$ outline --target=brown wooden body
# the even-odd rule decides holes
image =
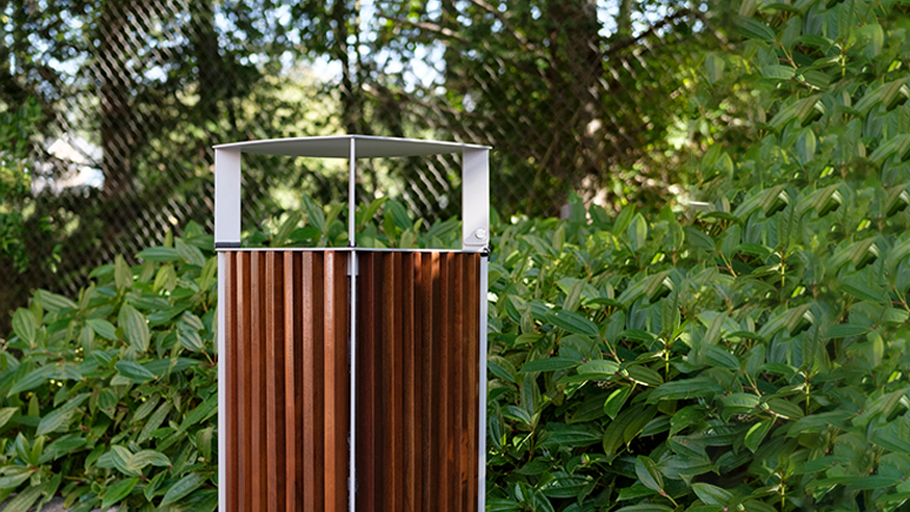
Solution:
[[[349,395],[348,347],[349,313],[347,266],[349,255],[343,252],[231,251],[226,253],[227,280],[226,338],[227,364],[227,452],[222,460],[227,464],[227,502],[229,511],[262,511],[341,512],[347,510]]]
[[[227,466],[228,511],[347,511],[348,473],[350,291],[347,271],[350,255],[348,251],[235,251],[225,251],[226,278],[227,452],[221,459]],[[480,256],[472,253],[358,251],[357,302],[356,476],[357,482],[356,507],[358,512],[428,511],[477,512]]]

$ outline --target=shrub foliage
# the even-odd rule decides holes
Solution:
[[[587,212],[575,204],[569,221],[531,221],[505,227],[497,241],[490,279],[493,295],[490,365],[490,510],[643,511],[897,510],[910,498],[910,351],[910,305],[910,218],[907,214],[910,148],[907,10],[896,2],[799,2],[787,3],[743,2],[735,23],[744,40],[728,55],[708,55],[703,64],[705,90],[692,100],[696,127],[712,144],[691,176],[691,202],[678,213],[668,207],[649,215],[627,208],[615,220],[596,207]]]
[[[18,309],[13,316],[14,337],[3,345],[0,358],[0,499],[18,492],[4,510],[18,512],[61,493],[67,504],[80,512],[120,504],[121,509],[213,511],[217,505],[216,437],[217,375],[213,345],[216,292],[216,260],[212,252],[212,238],[195,225],[189,225],[182,239],[168,238],[166,245],[141,251],[142,264],[130,267],[122,257],[92,272],[95,282],[74,300],[45,291],[37,291],[28,309]]]

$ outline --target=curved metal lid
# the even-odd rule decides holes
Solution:
[[[408,157],[460,153],[466,148],[479,150],[490,148],[486,146],[439,141],[359,135],[341,135],[337,136],[306,137],[258,140],[221,144],[213,147],[217,150],[238,150],[244,153],[304,157],[331,158],[350,158],[350,141],[354,139],[356,150],[355,158]]]
[[[351,246],[356,247],[356,233],[354,221],[355,201],[356,160],[362,158],[391,157],[408,157],[462,153],[462,251],[484,252],[488,244],[489,232],[489,147],[451,142],[356,135],[309,137],[247,141],[215,145],[215,249],[235,248],[240,247],[241,221],[241,153],[299,157],[344,158],[349,159],[348,236]]]

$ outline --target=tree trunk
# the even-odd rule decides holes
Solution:
[[[348,42],[349,32],[347,23],[348,19],[355,15],[344,0],[335,0],[331,14],[335,25],[334,29],[335,43],[334,53],[342,68],[342,86],[341,90],[342,112],[342,123],[348,134],[355,134],[359,133],[363,116],[358,84],[355,84],[354,74],[350,60]]]
[[[104,195],[109,198],[123,198],[131,194],[133,190],[132,148],[135,141],[134,133],[135,125],[130,100],[132,78],[126,63],[127,58],[123,46],[128,44],[128,38],[124,37],[127,29],[126,24],[131,11],[135,6],[135,2],[108,0],[103,2],[98,23],[98,37],[100,44],[97,49],[97,77],[100,81],[101,125],[100,129],[103,153]]]

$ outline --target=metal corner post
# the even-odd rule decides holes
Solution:
[[[226,256],[224,252],[217,252],[217,284],[218,288],[217,323],[216,331],[217,341],[216,355],[218,382],[218,452],[219,456],[218,475],[219,510],[227,510],[227,495],[226,486],[220,484],[227,481],[227,464],[225,464],[227,441],[226,427],[227,421],[226,372],[227,368],[226,353],[226,291],[225,287],[227,270],[225,262]]]
[[[349,284],[350,318],[349,334],[350,338],[349,345],[350,390],[349,397],[350,416],[349,433],[349,464],[348,499],[349,512],[355,512],[356,506],[356,437],[355,432],[356,422],[356,301],[357,251],[356,249],[355,212],[356,203],[355,192],[356,164],[356,139],[351,136],[350,143],[349,170],[349,220],[348,224],[349,236],[349,245],[355,249],[350,251],[348,272],[350,276]]]
[[[215,178],[215,232],[214,241],[215,249],[240,246],[241,221],[241,151],[216,149],[214,170]],[[218,451],[220,459],[218,473],[219,483],[227,481],[227,466],[224,462],[227,450],[227,407],[226,384],[227,376],[226,325],[226,255],[222,252],[217,253],[218,270],[217,342],[218,380]],[[227,487],[219,484],[219,509],[227,511]]]
[[[236,248],[240,246],[241,220],[241,152],[237,150],[216,149],[214,170],[215,178],[215,231],[214,236],[215,248]]]
[[[484,512],[485,508],[486,473],[486,434],[487,412],[487,355],[488,351],[487,330],[488,306],[488,278],[489,256],[485,254],[481,256],[480,273],[480,309],[479,314],[480,318],[479,325],[480,330],[479,337],[479,388],[478,431],[478,512]]]
[[[463,251],[482,252],[489,244],[489,148],[466,148],[462,152],[463,157],[462,166],[462,242]]]

